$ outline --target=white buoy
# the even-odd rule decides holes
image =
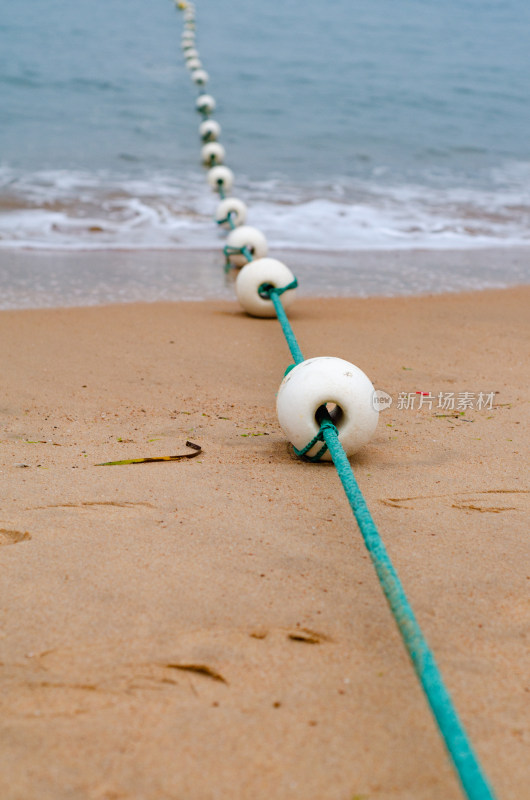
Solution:
[[[196,101],[196,107],[198,112],[205,114],[211,113],[215,110],[216,104],[214,99],[211,95],[207,94],[201,94]]]
[[[246,248],[255,259],[259,259],[265,257],[268,251],[268,246],[267,241],[262,232],[255,228],[250,226],[245,225],[232,230],[227,237],[226,242],[226,247],[238,250]],[[227,258],[233,266],[240,267],[244,266],[250,260],[242,253],[236,252],[231,254],[227,254]]]
[[[203,142],[214,141],[218,139],[220,135],[221,131],[221,127],[217,121],[209,119],[204,121],[200,123],[199,128],[199,135]]]
[[[194,83],[199,86],[205,86],[209,79],[209,74],[203,69],[197,69],[191,72],[191,77]]]
[[[282,262],[272,258],[260,258],[246,264],[239,273],[236,282],[236,294],[241,305],[248,314],[259,317],[274,317],[276,313],[272,302],[268,297],[260,295],[260,288],[264,285],[282,288],[293,282],[295,278],[290,269]],[[288,307],[296,295],[296,289],[291,289],[281,294],[281,300],[284,308]]]
[[[223,146],[217,142],[211,142],[203,146],[201,150],[201,161],[206,166],[213,166],[222,164],[225,157],[225,150]]]
[[[233,185],[234,179],[234,175],[231,169],[225,166],[215,166],[210,169],[207,174],[208,182],[215,191],[219,191],[221,188],[226,194],[230,191]]]
[[[185,59],[188,52],[188,51],[192,49],[196,49],[195,46],[195,42],[194,38],[190,39],[186,39],[182,40],[181,44],[181,48],[183,51]]]
[[[228,220],[228,215],[230,214],[233,225],[240,226],[245,223],[247,215],[247,208],[244,202],[233,197],[223,199],[218,205],[215,216],[215,220],[220,226],[228,229],[232,228]]]
[[[334,357],[318,357],[306,360],[290,370],[281,383],[277,397],[277,412],[280,425],[287,438],[299,450],[303,449],[319,431],[320,425],[316,418],[318,409],[327,404],[336,404],[330,414],[339,434],[339,439],[347,455],[352,455],[370,440],[377,426],[378,412],[374,406],[374,387],[364,372],[354,365],[342,359]],[[317,442],[306,455],[313,456],[322,448],[322,442]],[[331,460],[330,454],[327,450],[322,460]]]
[[[185,58],[186,62],[187,62],[192,59],[198,58],[199,54],[198,50],[194,47],[186,49]]]
[[[186,66],[190,72],[192,72],[203,69],[202,68],[202,62],[197,58],[192,58],[188,60],[187,59]]]

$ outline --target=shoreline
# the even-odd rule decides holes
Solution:
[[[131,251],[34,251],[0,250],[0,309],[79,307],[126,302],[149,301],[233,300],[234,296],[233,275],[224,276],[221,240],[219,250]],[[343,252],[330,252],[274,249],[269,255],[284,261],[299,278],[299,295],[303,297],[348,297],[421,296],[487,289],[497,289],[530,284],[530,248],[513,248],[454,250],[394,250]]]
[[[145,303],[77,308],[5,311],[0,316],[2,382],[0,452],[4,497],[0,515],[1,603],[0,658],[3,675],[0,792],[7,800],[37,796],[46,800],[87,800],[227,797],[237,800],[317,800],[361,796],[376,800],[456,800],[461,794],[412,669],[405,654],[333,467],[307,464],[294,457],[275,419],[275,394],[290,358],[277,321],[248,318],[234,301],[212,300],[199,303]],[[528,490],[524,454],[529,442],[526,395],[530,372],[526,351],[530,286],[512,289],[400,298],[300,298],[290,309],[291,322],[305,356],[334,355],[356,363],[395,402],[383,413],[372,441],[352,460],[353,469],[474,746],[499,797],[519,800],[527,788],[526,743],[530,731],[525,707]],[[399,408],[398,396],[421,392],[433,395],[494,393],[492,409]],[[103,461],[183,453],[187,439],[204,447],[191,461],[112,467],[95,467]]]

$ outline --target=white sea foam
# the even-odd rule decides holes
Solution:
[[[385,185],[381,179],[339,181],[309,185],[294,185],[278,179],[257,183],[242,180],[234,191],[250,206],[250,223],[264,231],[272,248],[339,251],[394,249],[463,249],[490,246],[530,245],[530,165],[509,165],[492,173],[489,187],[419,184]],[[217,197],[209,191],[201,174],[194,173],[178,179],[164,174],[135,177],[124,177],[104,172],[93,173],[61,170],[22,174],[4,167],[0,172],[0,247],[42,249],[199,249],[219,247],[222,237],[212,221]]]

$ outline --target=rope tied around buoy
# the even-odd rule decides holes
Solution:
[[[235,211],[231,211],[222,219],[217,219],[217,223],[220,227],[224,224],[229,223],[228,224],[232,230],[235,230],[236,226],[233,220],[233,216],[237,216]],[[226,198],[221,198],[224,199]]]
[[[239,247],[235,246],[226,245],[223,249],[224,253],[227,257],[231,255],[241,254],[245,256],[249,262],[253,260],[253,255],[250,249],[246,246]]]
[[[345,423],[336,416],[334,422],[324,402],[313,414],[320,428],[308,444],[299,449],[293,447],[296,455],[308,461],[319,461],[328,452],[334,465],[393,616],[455,769],[468,800],[494,800],[494,796],[440,674],[437,664],[418,623],[359,486],[341,440]],[[286,314],[281,298],[284,293],[299,286],[296,278],[280,289],[262,278],[254,287],[260,299],[261,307],[255,315],[264,315],[262,307],[270,305],[263,300],[269,299],[282,329],[294,363],[287,367],[281,389],[292,381],[287,377],[305,360]],[[230,256],[243,255],[248,262],[239,273],[238,282],[245,272],[266,259],[255,258],[248,246],[237,247],[226,245],[224,251],[226,260],[225,271],[231,268]],[[230,190],[233,176],[230,170],[225,170],[229,183],[208,177],[210,182],[223,201]],[[177,1],[177,8],[187,9],[185,27],[189,32],[194,30],[194,3]],[[230,213],[219,224],[228,223],[233,231],[236,227]],[[324,444],[313,457],[307,455],[319,442]],[[210,111],[203,107],[198,109],[205,120],[209,118]],[[370,382],[356,366],[348,365],[362,374],[371,387]],[[207,97],[212,108],[216,108],[212,97]],[[286,271],[292,275],[281,262],[275,262]]]
[[[338,440],[338,429],[330,418],[328,419],[323,419],[320,423],[320,430],[306,446],[300,450],[293,446],[293,450],[297,456],[304,459],[315,463],[321,460],[323,455],[328,451],[328,445],[325,439],[325,431],[333,431]],[[322,447],[314,456],[308,456],[307,454],[319,441],[324,443]]]
[[[294,289],[298,287],[298,281],[296,277],[290,283],[283,287],[277,287],[270,284],[264,283],[259,286],[258,292],[262,297],[266,297],[270,299],[272,294],[279,296],[288,291]]]
[[[224,267],[226,273],[230,270],[232,265],[231,263],[230,256],[237,255],[242,255],[246,258],[247,262],[251,262],[253,259],[253,255],[250,249],[246,246],[239,247],[227,245],[224,245],[223,252],[225,256],[225,263]],[[235,229],[235,225],[233,229]]]

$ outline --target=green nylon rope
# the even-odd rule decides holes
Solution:
[[[226,223],[228,223],[231,229],[231,230],[235,230],[236,226],[233,220],[233,216],[235,215],[235,211],[230,211],[225,218],[218,220],[217,219],[217,224],[221,226],[222,225]]]
[[[394,618],[423,689],[462,786],[469,800],[495,800],[493,792],[489,785],[444,683],[434,657],[415,617],[400,580],[393,566],[355,477],[347,456],[339,440],[338,432],[327,411],[323,411],[320,418],[321,424],[319,434],[297,454],[304,455],[321,439],[326,445],[311,460],[319,460],[328,448],[338,474]],[[302,362],[304,358],[287,317],[277,290],[270,289],[269,293],[292,356],[297,364]]]
[[[269,289],[269,295],[275,309],[277,317],[279,321],[295,364],[298,364],[304,361],[304,357],[295,336],[282,304],[278,291],[275,288]]]
[[[347,457],[338,438],[337,432],[327,425],[323,430],[323,435],[378,577],[401,635],[453,763],[464,790],[469,800],[494,800],[494,796],[442,679],[438,666],[418,623],[371,515]]]
[[[322,457],[328,449],[328,445],[324,440],[324,430],[328,428],[332,429],[338,437],[338,432],[336,427],[331,420],[323,419],[320,425],[320,430],[305,447],[299,450],[293,446],[294,451],[296,455],[312,462],[316,462],[320,461]],[[315,445],[319,441],[323,442],[323,446],[319,450],[314,456],[307,456],[308,453]]]

